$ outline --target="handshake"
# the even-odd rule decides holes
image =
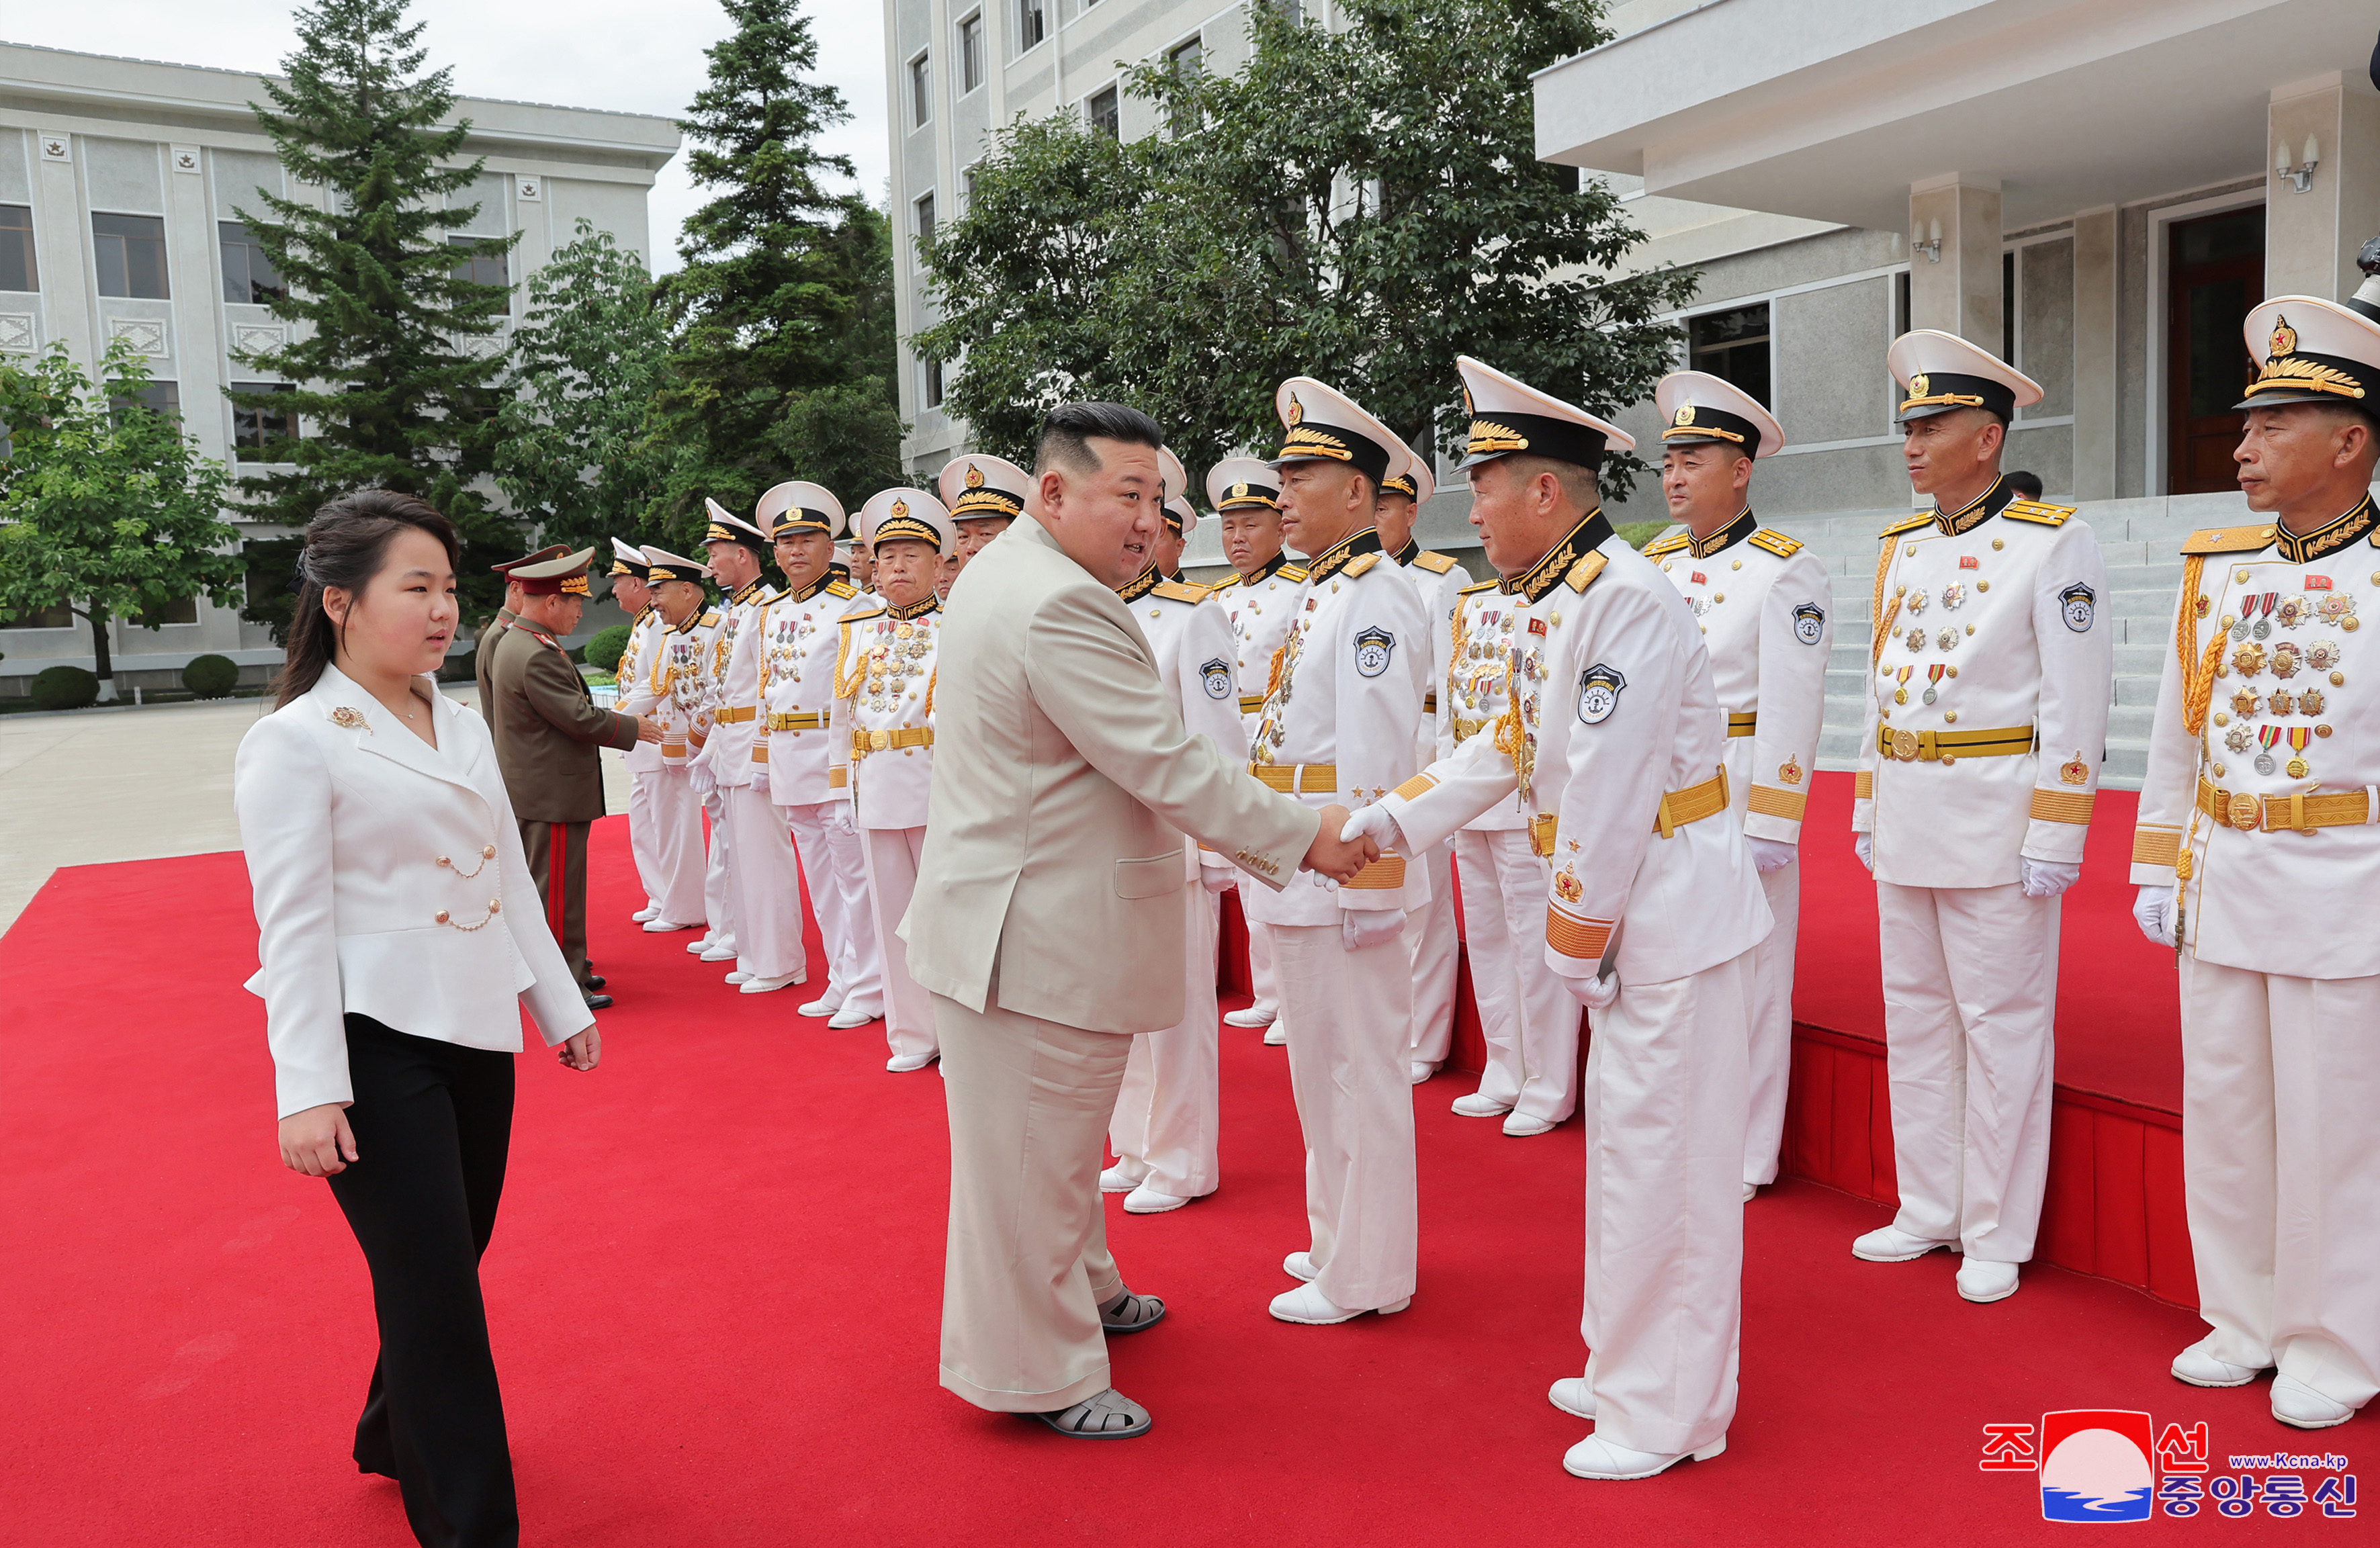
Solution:
[[[1369,833],[1357,831],[1346,808],[1334,804],[1322,809],[1318,829],[1302,862],[1302,868],[1313,870],[1343,885],[1381,854],[1381,846]]]

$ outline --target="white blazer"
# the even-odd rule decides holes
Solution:
[[[442,695],[431,695],[438,747],[431,748],[344,673],[327,667],[313,690],[252,726],[235,758],[235,802],[259,920],[261,969],[244,986],[264,999],[281,1117],[321,1104],[352,1102],[343,1013],[359,1012],[404,1034],[479,1048],[516,1053],[522,1046],[518,1010],[525,1005],[551,1046],[594,1023],[548,928],[485,723]]]

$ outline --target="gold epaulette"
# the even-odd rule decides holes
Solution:
[[[2184,555],[2198,555],[2257,550],[2268,546],[2276,539],[2277,529],[2273,525],[2250,525],[2195,531],[2182,543],[2180,551]]]
[[[838,621],[841,625],[848,625],[883,615],[888,610],[888,605],[880,600],[872,607],[845,613]]]
[[[710,627],[716,626],[721,623],[722,614],[716,610],[706,611],[699,621],[699,626]]]
[[[1502,583],[1498,579],[1490,579],[1478,582],[1460,588],[1458,595],[1467,596],[1497,588]]]
[[[1803,545],[1801,540],[1772,529],[1763,528],[1756,531],[1747,539],[1750,544],[1780,558],[1791,558]]]
[[[2075,508],[2021,500],[2012,502],[2000,512],[2001,516],[2052,526],[2059,526],[2074,514]]]
[[[1196,604],[1204,600],[1208,594],[1207,587],[1196,584],[1160,581],[1151,587],[1151,594],[1168,599]]]
[[[1293,583],[1302,583],[1308,578],[1308,570],[1305,567],[1294,564],[1284,564],[1275,573],[1279,575],[1286,578]]]
[[[1351,578],[1360,575],[1379,562],[1383,555],[1376,551],[1364,554],[1351,561],[1341,573]]]
[[[1208,585],[1206,589],[1210,596],[1226,588],[1241,584],[1243,578],[1235,570],[1219,580]]]
[[[1603,553],[1597,551],[1585,555],[1569,569],[1564,577],[1565,583],[1575,591],[1583,593],[1607,565]]]
[[[534,638],[550,647],[559,649],[564,648],[552,635],[532,628],[527,631]]]
[[[1433,550],[1424,550],[1416,554],[1413,562],[1415,565],[1439,574],[1448,574],[1457,568],[1457,561]]]
[[[858,588],[846,581],[835,580],[829,582],[825,589],[828,594],[843,599],[858,595]]]
[[[1676,531],[1656,538],[1647,544],[1641,551],[1648,558],[1658,557],[1688,547],[1691,541],[1691,532],[1683,527]]]
[[[1909,531],[1934,525],[1936,519],[1934,514],[1929,511],[1919,513],[1888,526],[1880,535],[1880,539],[1889,538]]]

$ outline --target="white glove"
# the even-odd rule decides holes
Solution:
[[[754,764],[751,768],[749,784],[755,792],[760,794],[766,794],[770,789],[768,767],[762,764]]]
[[[1345,949],[1351,951],[1359,950],[1395,939],[1403,930],[1406,916],[1402,909],[1391,908],[1380,910],[1342,910],[1342,939]]]
[[[1384,853],[1405,849],[1403,835],[1392,815],[1381,806],[1376,804],[1363,807],[1353,814],[1340,834],[1341,842],[1352,842],[1360,837],[1369,836]]]
[[[1235,874],[1229,866],[1200,866],[1201,882],[1209,893],[1217,895],[1232,889],[1236,884]]]
[[[699,796],[707,796],[716,790],[716,779],[711,768],[709,751],[705,749],[687,763],[686,768],[691,787],[694,792]]]
[[[2143,935],[2152,944],[2170,948],[2176,944],[2174,909],[2178,889],[2173,886],[2143,885],[2139,888],[2131,912]]]
[[[1620,981],[1615,971],[1597,977],[1563,977],[1563,983],[1572,998],[1588,1010],[1599,1010],[1607,1008],[1614,1002],[1620,990]]]
[[[1874,867],[1872,833],[1863,831],[1855,834],[1855,853],[1861,864],[1872,874]]]
[[[1766,875],[1780,870],[1795,862],[1798,857],[1798,848],[1795,844],[1747,835],[1747,840],[1758,874]]]
[[[846,798],[831,801],[825,819],[832,830],[841,835],[852,835],[856,833],[851,799]]]
[[[2028,898],[2044,899],[2056,897],[2079,880],[2081,865],[2045,861],[2020,856],[2020,878],[2022,894]]]

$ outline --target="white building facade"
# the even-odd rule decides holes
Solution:
[[[150,401],[176,412],[201,453],[248,473],[261,466],[247,459],[278,427],[265,416],[231,407],[224,390],[273,382],[237,357],[283,341],[286,328],[265,306],[281,282],[249,235],[239,212],[261,213],[259,189],[304,202],[323,193],[287,181],[249,104],[268,101],[259,75],[0,43],[0,353],[18,360],[60,343],[90,371],[110,339],[125,338],[147,357],[156,384]],[[668,118],[464,98],[454,112],[473,124],[465,155],[486,158],[475,196],[480,210],[468,229],[449,233],[461,264],[477,263],[480,277],[516,284],[542,265],[584,218],[627,248],[650,254],[646,195],[680,140]],[[180,669],[197,654],[224,654],[256,680],[281,659],[266,630],[201,599],[159,617],[117,621],[110,648],[125,687],[177,688]],[[0,619],[0,696],[23,695],[33,673],[55,664],[94,665],[88,623],[61,611]],[[476,241],[519,232],[519,245],[502,260],[474,254]],[[281,536],[285,529],[242,522],[237,505],[226,512],[246,539]]]

